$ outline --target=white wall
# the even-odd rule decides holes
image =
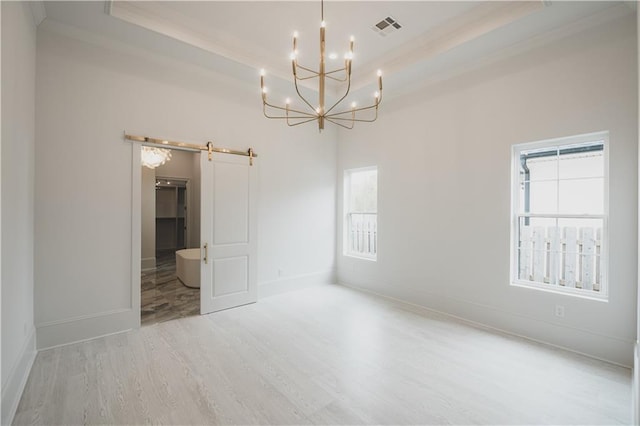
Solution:
[[[1,424],[7,424],[11,422],[35,355],[34,312],[33,304],[34,290],[33,266],[34,216],[34,170],[36,26],[28,4],[20,2],[2,2],[1,48],[2,52],[2,149],[1,157],[2,239],[1,283],[2,303],[1,357],[2,385]]]
[[[133,306],[131,234],[132,224],[132,145],[121,137],[125,128],[128,133],[195,142],[215,141],[215,145],[238,149],[253,147],[259,156],[256,162],[260,183],[259,214],[258,281],[262,295],[283,289],[332,279],[335,247],[335,211],[336,133],[328,131],[320,135],[311,128],[289,129],[282,123],[262,118],[259,90],[202,69],[92,36],[46,20],[38,29],[36,164],[35,313],[39,348],[116,331],[136,326],[137,307]]]
[[[379,121],[374,126],[361,126],[350,132],[340,132],[338,182],[344,169],[377,165],[379,173],[378,261],[374,263],[342,256],[342,238],[338,238],[337,259],[339,283],[355,286],[515,333],[629,366],[636,337],[637,245],[638,85],[635,18],[629,17],[502,61],[384,105]],[[608,303],[510,286],[510,146],[515,143],[600,131],[610,130],[610,294]],[[565,318],[554,317],[555,304],[565,305]],[[340,200],[337,217],[343,216]],[[342,235],[341,219],[337,234]]]

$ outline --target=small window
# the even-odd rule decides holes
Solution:
[[[608,141],[608,132],[591,134],[513,146],[512,203],[513,207],[512,246],[512,284],[549,290],[595,298],[606,299],[608,293],[606,267],[607,215],[607,171],[606,152]]]
[[[377,167],[357,169],[345,171],[344,182],[344,209],[345,213],[344,224],[345,235],[344,242],[344,255],[352,256],[375,260],[377,255]]]

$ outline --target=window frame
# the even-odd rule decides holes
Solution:
[[[378,231],[378,201],[377,197],[379,193],[378,188],[378,166],[368,166],[358,168],[344,169],[343,178],[343,248],[342,252],[343,256],[376,262],[378,251],[377,237]],[[351,179],[352,174],[369,171],[376,171],[376,212],[360,212],[350,211]],[[376,214],[376,236],[375,240],[376,248],[376,253],[372,255],[364,253],[356,252],[350,250],[350,242],[351,224],[350,216],[353,214]]]
[[[609,131],[600,131],[593,133],[514,144],[511,148],[511,205],[510,220],[511,224],[510,235],[510,272],[509,281],[511,286],[528,288],[588,299],[607,302],[610,294],[609,279],[609,160]],[[535,213],[520,211],[520,156],[522,152],[549,147],[583,144],[591,142],[603,142],[603,214],[560,214]],[[569,219],[597,219],[602,220],[602,235],[600,251],[601,285],[600,291],[595,291],[520,279],[518,259],[519,249],[520,219],[524,217],[538,218]]]

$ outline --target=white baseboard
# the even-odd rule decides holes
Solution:
[[[7,381],[1,392],[1,412],[0,425],[11,425],[15,415],[37,353],[36,348],[36,337],[35,328],[32,328],[28,337],[23,347],[18,360],[9,373]]]
[[[390,299],[415,309],[438,313],[472,325],[519,337],[579,354],[628,368],[633,365],[633,341],[623,339],[592,332],[588,330],[566,327],[528,316],[518,315],[493,307],[454,298],[433,294],[429,294],[429,305],[413,303],[371,290],[363,286],[342,280],[337,283],[347,287],[366,292],[385,298]]]
[[[329,284],[335,284],[335,270],[330,270],[313,273],[281,278],[276,280],[266,281],[258,284],[258,299],[275,295],[291,291],[299,290],[305,288],[316,285]]]
[[[139,327],[140,320],[138,311],[133,309],[122,309],[93,315],[43,323],[36,325],[37,339],[37,349],[41,350],[62,345],[93,339],[97,337],[113,334],[133,329]]]
[[[142,258],[141,261],[141,268],[144,272],[144,270],[148,270],[155,269],[156,267],[156,258],[154,257],[150,257],[148,258]]]
[[[640,425],[640,341],[638,339],[635,343],[634,354],[633,385],[632,400],[632,417],[634,425]]]

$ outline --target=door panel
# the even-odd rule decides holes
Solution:
[[[216,245],[224,244],[247,243],[249,232],[249,213],[250,169],[246,164],[224,163],[215,163],[214,168],[214,241]]]
[[[213,161],[208,161],[206,152],[201,155],[201,198],[202,202],[201,219],[201,238],[204,258],[201,263],[201,313],[204,314],[255,302],[257,298],[256,254],[257,250],[256,203],[257,197],[256,166],[250,166],[247,158],[226,154],[214,154]]]
[[[241,293],[248,291],[249,286],[248,279],[248,256],[236,257],[220,259],[215,259],[213,267],[214,271],[214,280],[218,285],[216,290],[217,296],[224,296]]]

